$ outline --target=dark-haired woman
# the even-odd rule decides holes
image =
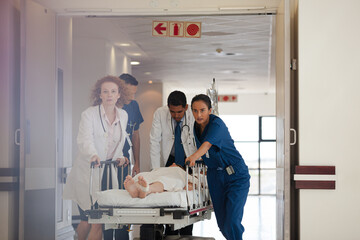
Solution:
[[[94,161],[96,166],[100,166],[100,160],[113,160],[118,161],[120,166],[128,162],[128,159],[123,156],[123,149],[125,141],[128,116],[126,112],[118,107],[120,104],[120,97],[123,90],[123,84],[120,79],[114,76],[107,76],[98,80],[95,85],[91,97],[94,105],[84,111],[81,116],[77,141],[79,152],[65,186],[63,198],[74,200],[78,205],[81,220],[77,228],[78,239],[83,240],[87,239],[91,240],[96,239],[102,239],[102,224],[89,224],[84,211],[90,209],[91,205],[89,192],[90,182],[90,163]],[[93,180],[92,192],[100,191],[99,181],[106,173],[103,169],[99,177],[99,171],[94,171]],[[109,182],[112,188],[118,188],[117,172],[115,168],[111,168],[110,174],[111,178]]]
[[[249,181],[250,177],[247,167],[241,155],[236,149],[227,127],[220,118],[212,114],[211,102],[209,97],[203,94],[195,96],[192,100],[191,107],[195,120],[194,133],[198,150],[184,161],[190,161],[190,166],[194,165],[197,159],[202,158],[208,168],[207,179],[217,221],[220,230],[227,240],[241,240],[244,231],[244,227],[241,223],[243,215],[244,206],[246,201],[250,185]]]

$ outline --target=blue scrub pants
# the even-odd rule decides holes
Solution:
[[[249,177],[247,173],[244,177],[239,173],[228,175],[225,170],[209,169],[207,176],[209,189],[213,204],[217,223],[222,233],[227,240],[242,240],[242,236],[244,231],[244,227],[241,223],[243,215],[244,205],[245,205],[249,189]]]

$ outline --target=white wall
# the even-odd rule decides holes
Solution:
[[[19,97],[20,89],[20,50],[18,46],[20,45],[20,17],[19,2],[14,0],[4,0],[0,2],[0,66],[0,110],[1,114],[0,121],[0,168],[19,168],[19,148],[14,143],[14,133],[16,128],[19,128],[19,105],[20,101]],[[18,193],[15,191],[0,191],[0,212],[2,213],[0,217],[0,239],[9,240],[18,238],[17,232],[18,222]],[[7,182],[16,182],[16,178],[8,177],[1,177],[1,180]]]
[[[127,73],[131,74],[131,70],[130,61],[128,57],[122,52],[120,48],[113,45],[107,42],[105,47],[106,49],[106,66],[107,68],[106,73],[110,75],[118,76],[123,73]]]
[[[25,167],[25,181],[24,202],[20,204],[24,210],[23,214],[24,218],[24,233],[25,239],[48,239],[56,234],[56,207],[55,203],[56,189],[56,74],[56,17],[54,12],[45,8],[31,0],[24,1],[26,19],[22,23],[25,28],[24,34],[21,38],[25,38],[25,55],[24,76],[21,77],[25,87],[24,99],[25,97],[25,116],[21,117],[26,120],[25,141],[25,158],[22,163]],[[36,226],[41,226],[42,230],[38,231]]]
[[[107,70],[106,63],[106,40],[82,38],[74,36],[73,39],[73,73],[72,100],[73,104],[72,111],[73,135],[73,162],[78,150],[76,140],[80,119],[80,116],[83,111],[91,105],[90,100],[90,96],[92,88],[96,81],[105,75]],[[74,20],[73,30],[76,31],[76,25]]]
[[[57,67],[62,69],[64,74],[63,78],[64,82],[64,142],[64,166],[71,166],[72,138],[71,139],[73,127],[71,119],[72,115],[72,84],[73,86],[72,70],[72,19],[68,17],[58,17],[57,20]]]
[[[57,68],[60,68],[63,72],[63,144],[62,160],[58,159],[57,167],[71,167],[72,163],[72,134],[73,130],[72,121],[72,54],[72,21],[71,17],[64,17],[58,16],[56,23],[57,33],[56,45],[57,49],[56,56],[56,62]],[[57,203],[57,207],[62,203],[62,208],[56,210],[59,215],[62,209],[62,217],[63,221],[57,223],[57,229],[64,228],[71,228],[71,200],[62,200],[62,191],[63,185],[60,186],[57,186],[57,195],[56,200],[61,202]],[[57,232],[67,233],[63,230]],[[58,233],[57,237],[60,238]],[[58,175],[57,179],[59,179]]]
[[[26,190],[51,188],[55,187],[55,148],[56,144],[55,137],[55,132],[56,82],[56,46],[55,41],[56,37],[55,24],[55,13],[46,9],[34,2],[29,0],[26,4],[27,8],[26,29],[26,44],[25,103],[25,117],[28,122],[27,139],[27,149],[25,159],[26,163],[25,184]],[[44,177],[52,177],[47,181],[39,180],[39,176]]]
[[[300,234],[302,240],[322,239],[335,240],[339,239],[354,240],[359,239],[360,233],[359,223],[360,215],[360,193],[358,189],[360,185],[359,171],[360,167],[359,155],[360,117],[360,86],[359,75],[360,63],[359,59],[360,53],[360,33],[357,25],[360,21],[359,9],[360,4],[359,0],[345,0],[340,2],[336,0],[299,0],[299,148],[300,154],[299,159],[301,165],[336,165],[336,190],[300,190]]]

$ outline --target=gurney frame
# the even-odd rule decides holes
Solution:
[[[90,188],[91,209],[84,212],[88,217],[88,222],[92,224],[106,224],[106,228],[120,228],[124,225],[139,224],[171,224],[172,230],[176,230],[206,219],[210,219],[213,209],[207,185],[206,174],[206,167],[202,161],[197,161],[195,167],[190,167],[186,164],[186,191],[187,207],[149,207],[145,208],[123,207],[111,207],[97,206],[93,203],[92,192],[92,177],[94,169],[94,164],[91,165]],[[196,199],[195,195],[198,194],[198,201],[195,203],[190,203],[190,199],[189,194],[194,194],[192,199]],[[99,164],[103,165],[112,164],[116,165],[118,162],[110,161],[103,161]],[[189,181],[192,177],[193,191],[189,191]],[[192,169],[192,175],[188,174],[190,169]],[[123,166],[121,170],[123,174]]]

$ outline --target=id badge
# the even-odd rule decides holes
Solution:
[[[231,175],[235,173],[235,172],[232,166],[231,165],[227,167],[226,170],[228,175]]]

